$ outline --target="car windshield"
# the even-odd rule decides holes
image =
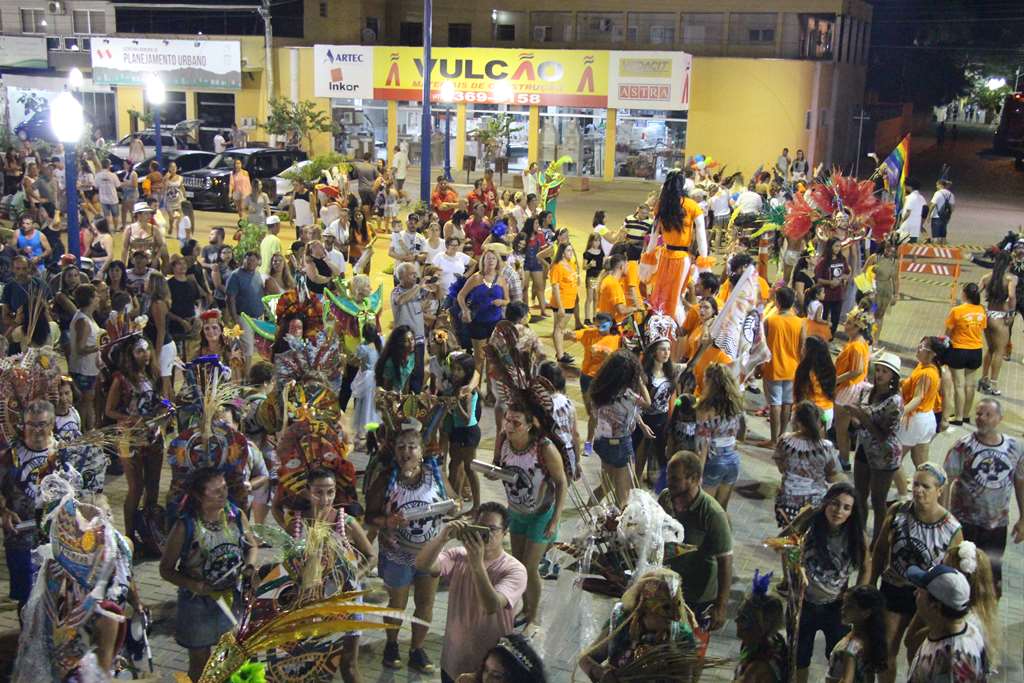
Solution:
[[[233,169],[234,163],[236,159],[242,160],[244,165],[244,159],[242,155],[235,153],[222,153],[214,157],[212,161],[208,164],[207,168],[214,169]]]

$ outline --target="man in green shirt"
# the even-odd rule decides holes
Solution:
[[[271,214],[266,220],[267,233],[262,239],[260,245],[260,255],[261,259],[260,272],[264,275],[268,275],[270,271],[272,258],[275,253],[283,255],[283,250],[282,243],[278,235],[280,231],[280,218]]]
[[[673,558],[667,552],[665,564],[683,577],[683,588],[685,601],[697,616],[699,628],[695,634],[701,645],[701,654],[705,653],[711,632],[724,626],[732,578],[732,552],[733,544],[729,519],[725,512],[712,496],[702,490],[701,481],[703,465],[698,455],[690,451],[680,451],[670,459],[667,470],[667,487],[660,495],[659,502],[664,509],[684,526],[687,545],[696,548]]]

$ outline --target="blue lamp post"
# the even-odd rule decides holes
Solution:
[[[160,114],[161,108],[166,99],[166,91],[162,80],[157,76],[152,74],[146,79],[145,94],[146,99],[153,109],[154,119],[155,151],[156,160],[161,170],[164,168],[163,161],[163,157],[161,127]]]
[[[70,92],[64,91],[50,103],[50,119],[52,131],[58,140],[63,144],[65,157],[66,212],[69,251],[78,259],[81,255],[81,250],[79,230],[79,213],[77,191],[77,163],[76,146],[80,141],[84,132],[84,112],[81,104]]]

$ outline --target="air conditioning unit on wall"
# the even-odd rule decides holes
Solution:
[[[61,15],[65,14],[66,10],[63,2],[57,1],[50,1],[47,6],[47,10],[48,14],[53,15]]]

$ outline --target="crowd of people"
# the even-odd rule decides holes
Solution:
[[[817,631],[825,633],[828,682],[895,681],[902,656],[911,682],[988,680],[1000,662],[1001,559],[1008,540],[1024,541],[1024,458],[1018,438],[1002,433],[998,383],[1024,268],[1024,241],[998,257],[991,273],[965,286],[943,325],[925,331],[909,366],[879,341],[883,322],[900,300],[898,254],[908,218],[850,178],[817,176],[785,150],[772,173],[725,177],[701,163],[674,172],[622,222],[598,210],[584,244],[557,218],[558,179],[551,173],[520,191],[500,191],[488,170],[465,197],[439,177],[429,204],[377,213],[377,178],[353,168],[353,184],[297,186],[314,210],[306,223],[257,205],[261,218],[230,238],[220,227],[200,246],[183,202],[165,189],[176,184],[173,163],[139,196],[98,195],[99,212],[83,204],[83,260],[65,253],[57,193],[42,189],[60,161],[8,157],[4,177],[22,197],[0,253],[4,357],[0,362],[0,515],[11,591],[23,628],[14,680],[70,680],[136,667],[149,611],[133,575],[139,560],[159,560],[159,577],[177,588],[175,641],[187,651],[191,681],[221,682],[255,664],[268,680],[359,680],[360,632],[385,628],[382,664],[456,681],[546,681],[544,658],[575,635],[562,630],[568,615],[542,600],[544,579],[598,573],[601,587],[569,580],[566,596],[593,589],[615,597],[609,613],[588,614],[576,666],[593,681],[698,680],[712,636],[734,615],[742,650],[732,680],[745,683],[808,681]],[[777,581],[758,572],[744,600],[732,606],[734,522],[727,511],[750,447],[771,449],[777,539],[802,570]],[[440,579],[449,585],[441,660],[436,666],[425,648]],[[408,161],[374,170],[397,208]],[[127,488],[119,524],[103,491],[108,479],[121,475]],[[937,432],[963,430],[943,460],[929,453]],[[359,590],[382,582],[387,605],[364,603]],[[505,498],[492,501],[480,478],[500,482]],[[376,239],[388,240],[387,259],[372,258]],[[281,233],[290,222],[297,238],[286,248]],[[677,544],[655,528],[685,531]],[[412,634],[404,658],[400,635],[406,625]],[[484,447],[483,432],[494,425],[494,447]],[[577,376],[582,402],[568,396]],[[761,417],[768,438],[753,439]],[[1009,528],[1012,501],[1021,518]]]

